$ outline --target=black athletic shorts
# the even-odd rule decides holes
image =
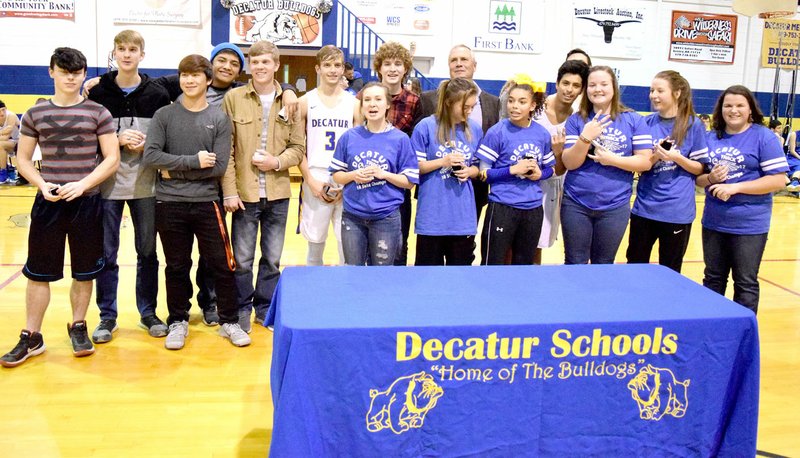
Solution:
[[[41,282],[53,282],[63,278],[64,257],[66,241],[69,240],[72,278],[81,281],[89,281],[97,277],[104,268],[102,210],[100,193],[88,196],[83,196],[69,202],[61,200],[54,202],[48,201],[38,192],[31,211],[31,221],[28,242],[28,257],[22,272],[29,279]]]

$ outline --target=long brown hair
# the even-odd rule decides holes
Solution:
[[[580,113],[584,120],[589,118],[589,113],[593,107],[588,97],[589,85],[589,79],[592,73],[600,71],[607,73],[611,78],[613,89],[613,93],[610,108],[610,116],[612,120],[616,119],[619,114],[623,112],[633,111],[623,104],[620,98],[620,94],[619,85],[613,69],[607,66],[592,66],[589,71],[584,87],[583,96],[581,100]]]
[[[687,80],[677,72],[672,70],[666,70],[660,72],[655,75],[654,79],[661,79],[665,81],[669,84],[673,99],[675,100],[677,107],[677,112],[671,135],[676,145],[681,145],[685,139],[689,126],[697,120],[693,105],[690,86]]]
[[[465,78],[454,78],[454,79],[442,81],[439,86],[437,104],[435,116],[437,123],[437,141],[442,145],[452,140],[455,133],[456,124],[452,119],[452,108],[457,104],[461,104],[462,111],[464,109],[467,99],[472,96],[477,96],[478,92],[477,87],[472,81]],[[471,140],[471,129],[468,128],[468,122],[462,122],[467,141]]]

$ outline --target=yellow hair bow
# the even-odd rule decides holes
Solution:
[[[527,85],[531,87],[534,92],[546,92],[546,83],[533,81],[531,77],[527,74],[519,73],[512,79],[516,85]]]

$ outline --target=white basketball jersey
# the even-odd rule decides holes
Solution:
[[[327,170],[331,162],[337,142],[342,134],[354,126],[352,121],[356,99],[353,95],[347,92],[343,92],[335,106],[331,108],[323,104],[319,97],[317,89],[313,89],[306,94],[308,104],[307,121],[307,153],[309,168],[318,168]]]

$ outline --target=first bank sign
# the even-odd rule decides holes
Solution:
[[[543,53],[544,19],[544,0],[509,1],[490,0],[479,2],[475,9],[470,9],[471,14],[464,17],[462,30],[469,35],[462,34],[464,43],[469,43],[472,49],[478,51],[534,54]],[[481,14],[474,14],[475,10]]]

